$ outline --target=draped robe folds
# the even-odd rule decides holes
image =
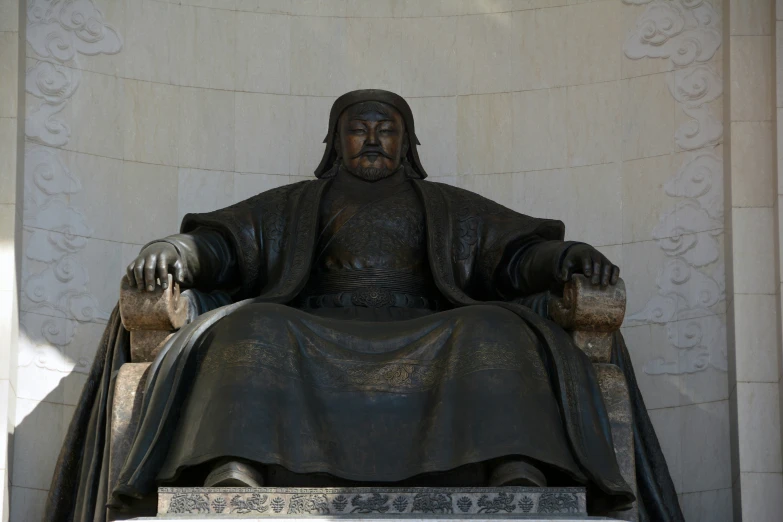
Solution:
[[[590,361],[561,328],[529,308],[501,297],[491,283],[509,249],[534,236],[550,240],[562,240],[563,226],[560,221],[543,220],[521,215],[475,194],[439,183],[411,180],[425,208],[427,252],[435,286],[456,310],[465,307],[494,308],[509,321],[520,321],[535,338],[561,418],[563,430],[577,471],[571,475],[585,479],[592,502],[602,510],[624,508],[634,497],[621,475],[613,451],[608,418]],[[169,341],[151,367],[144,396],[141,422],[114,492],[99,491],[91,495],[98,513],[102,497],[117,506],[153,491],[171,448],[180,409],[189,396],[193,368],[206,359],[200,349],[210,337],[211,328],[227,317],[257,307],[290,304],[307,284],[314,255],[320,202],[330,179],[297,183],[269,191],[230,207],[206,214],[189,214],[182,223],[182,233],[205,227],[219,231],[233,249],[239,277],[231,293],[234,303],[202,314]],[[651,474],[663,477],[641,496],[651,499],[652,512],[673,511],[664,520],[678,520],[679,507],[672,508],[671,482],[666,471]],[[637,452],[650,452],[655,459],[661,457],[657,441],[649,428],[644,433],[648,438]],[[65,469],[62,454],[53,485],[69,485]],[[61,490],[50,495],[49,506],[65,502]],[[106,399],[91,397],[92,409],[105,407]],[[385,476],[380,472],[378,481],[401,480],[404,476]],[[482,457],[501,457],[507,453],[492,454],[492,447]],[[92,413],[89,424],[100,423],[99,414]],[[648,422],[646,412],[634,412]],[[351,476],[350,472],[345,476],[359,480],[368,477]],[[413,474],[433,469],[408,470]],[[516,397],[500,396],[505,402]],[[633,372],[626,362],[625,373]],[[96,394],[95,386],[86,394]],[[253,415],[248,410],[236,414]],[[328,466],[321,471],[334,472]],[[303,472],[320,471],[301,468]]]

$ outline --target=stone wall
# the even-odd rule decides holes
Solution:
[[[781,461],[780,412],[780,284],[779,262],[780,234],[779,220],[780,185],[775,162],[776,106],[783,106],[783,97],[775,96],[775,2],[771,0],[727,0],[724,9],[730,12],[724,55],[728,94],[726,104],[727,141],[724,149],[726,158],[727,258],[731,260],[727,272],[730,403],[733,503],[735,520],[778,520],[783,509],[783,465]]]
[[[27,10],[24,247],[12,503],[12,520],[35,520],[40,514],[59,446],[103,328],[115,302],[123,269],[145,242],[176,231],[182,214],[217,208],[283,184],[310,178],[321,156],[328,112],[334,97],[354,88],[388,88],[408,98],[416,117],[422,160],[432,179],[473,190],[530,215],[563,219],[569,238],[594,243],[620,266],[630,294],[625,330],[639,378],[688,520],[731,520],[731,489],[724,259],[722,6],[719,0],[453,0],[449,1],[361,0],[286,1],[262,0],[86,0],[69,6],[85,18],[48,11],[48,3],[30,0]]]
[[[9,516],[9,496],[17,384],[16,379],[17,353],[19,334],[18,289],[21,275],[20,266],[22,214],[22,133],[24,117],[23,90],[19,64],[22,51],[19,44],[24,37],[23,11],[20,7],[20,0],[0,0],[0,516],[5,522]]]

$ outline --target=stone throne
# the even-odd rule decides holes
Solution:
[[[575,344],[587,354],[594,366],[598,381],[609,416],[615,451],[622,474],[629,485],[636,491],[632,410],[626,380],[620,368],[610,362],[613,333],[620,328],[625,314],[626,295],[624,282],[620,279],[616,285],[603,288],[591,285],[588,279],[581,275],[575,275],[565,286],[561,296],[547,295],[535,307],[572,335]],[[116,377],[114,401],[111,408],[111,431],[109,455],[109,491],[113,487],[130,448],[136,427],[148,368],[169,337],[195,318],[197,312],[191,298],[195,290],[182,291],[169,274],[168,289],[162,290],[160,286],[151,292],[128,286],[127,277],[122,278],[120,297],[120,312],[123,325],[130,333],[130,350],[131,362],[122,365]],[[639,517],[635,505],[633,509],[613,514],[618,519],[634,521]]]

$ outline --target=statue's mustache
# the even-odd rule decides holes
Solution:
[[[378,148],[364,148],[350,159],[354,159],[366,154],[377,154],[384,157],[388,159],[393,159],[393,157],[382,149]]]

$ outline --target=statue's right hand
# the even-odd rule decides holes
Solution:
[[[184,265],[176,249],[169,242],[155,242],[143,248],[135,260],[127,266],[127,275],[130,286],[149,291],[155,290],[158,279],[164,290],[168,287],[168,274],[172,274],[175,282],[182,284],[184,279]]]

